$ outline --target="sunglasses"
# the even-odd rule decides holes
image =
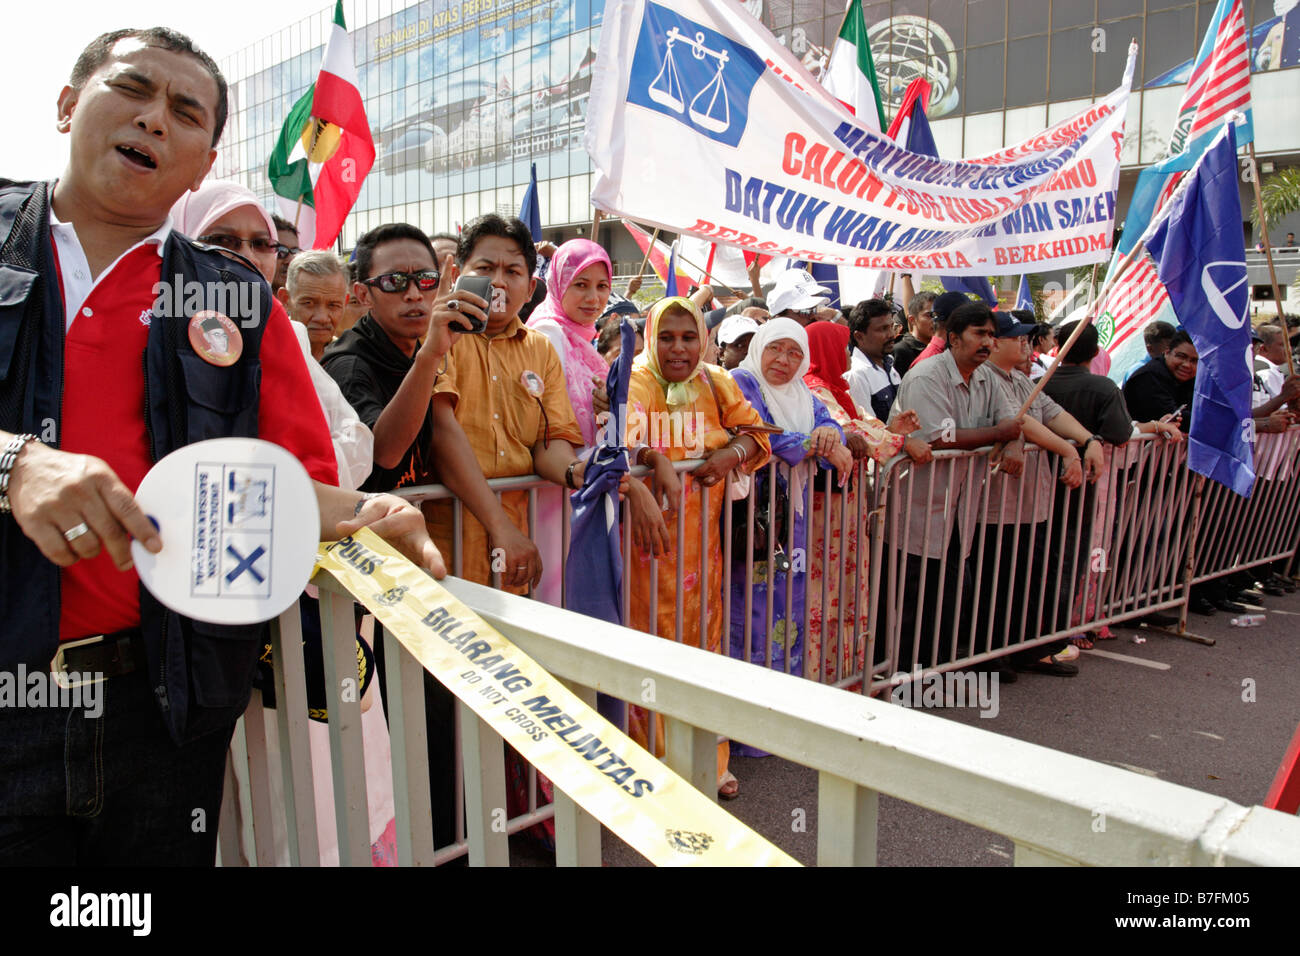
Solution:
[[[277,242],[276,251],[277,259],[286,259],[298,254],[301,250],[297,247],[290,247]]]
[[[254,252],[259,253],[278,252],[279,243],[267,237],[256,237],[249,239],[227,234],[213,234],[199,237],[198,241],[204,244],[216,246],[238,254],[245,244]]]
[[[364,280],[364,284],[374,287],[385,293],[401,293],[406,291],[411,281],[415,282],[419,291],[426,292],[436,289],[440,281],[440,273],[435,270],[423,270],[415,273],[394,272],[383,274]]]

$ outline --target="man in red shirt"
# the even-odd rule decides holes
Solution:
[[[168,613],[140,587],[128,549],[132,537],[156,554],[163,542],[132,496],[154,461],[168,450],[208,436],[256,435],[294,452],[315,480],[323,536],[333,539],[368,525],[438,577],[446,573],[418,509],[390,495],[368,497],[337,489],[333,446],[287,317],[259,277],[173,233],[167,212],[186,189],[197,189],[212,166],[226,114],[226,85],[214,63],[179,33],[155,29],[104,34],[83,52],[58,100],[58,128],[72,137],[68,168],[56,185],[0,183],[0,279],[27,294],[0,298],[10,336],[0,336],[0,449],[0,541],[6,566],[0,604],[10,623],[0,637],[0,670],[50,670],[57,643],[90,637],[92,641],[67,651],[68,671],[101,672],[102,709],[97,717],[64,708],[0,708],[0,863],[210,864],[213,859],[226,747],[247,697],[260,629],[203,626]],[[266,320],[243,325],[243,361],[213,356],[186,337],[189,315],[173,315],[158,292],[166,264],[252,281]]]

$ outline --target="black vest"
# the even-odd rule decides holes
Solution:
[[[213,437],[257,437],[260,378],[260,343],[274,301],[262,276],[222,255],[198,247],[175,232],[164,243],[161,276],[143,360],[145,375],[144,410],[152,458],[155,462],[177,448]],[[57,448],[63,391],[64,307],[54,264],[49,223],[50,184],[0,181],[0,428],[14,433],[31,432]],[[140,606],[152,686],[165,724],[177,743],[231,724],[245,708],[266,625],[222,626],[192,621],[167,610],[141,585]],[[0,668],[11,670],[18,662],[45,668],[57,650],[60,613],[60,570],[43,557],[10,516],[0,517]],[[240,327],[244,350],[230,367],[213,366],[196,354],[188,338],[189,317],[207,307],[224,313]]]

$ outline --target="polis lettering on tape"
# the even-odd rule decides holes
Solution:
[[[320,547],[318,566],[333,576],[387,628],[417,660],[572,799],[656,865],[798,865],[793,859],[746,827],[624,735],[458,599],[365,528],[353,536]]]

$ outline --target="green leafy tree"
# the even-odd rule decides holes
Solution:
[[[1261,184],[1261,200],[1267,222],[1276,223],[1300,208],[1300,167],[1292,167],[1278,171]],[[1257,228],[1260,224],[1258,206],[1251,205],[1251,221]]]

